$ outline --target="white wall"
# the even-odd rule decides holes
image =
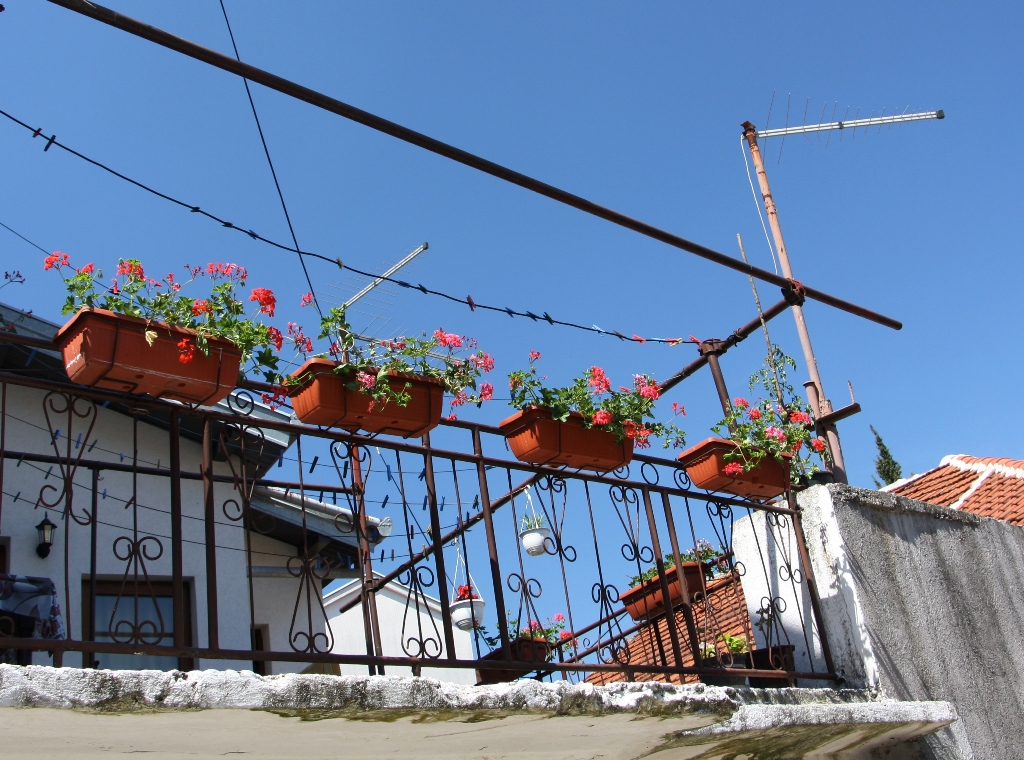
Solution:
[[[442,659],[446,656],[440,607],[436,600],[428,598],[428,607],[420,600],[419,614],[414,603],[406,604],[408,588],[394,582],[375,596],[384,656],[410,657],[401,644],[411,637],[420,638],[418,624],[422,626],[423,636],[435,639],[440,643]],[[334,653],[366,655],[362,608],[360,604],[340,615],[337,610],[352,597],[354,586],[348,585],[332,593],[326,600],[330,630],[334,638]],[[421,675],[453,683],[476,684],[475,670],[423,667]],[[476,659],[471,632],[455,629],[454,634],[456,658],[466,660]],[[369,672],[365,666],[341,665],[342,675],[365,675]],[[412,675],[410,667],[387,667],[387,675]],[[417,651],[417,644],[407,645],[414,655]],[[438,651],[435,647],[428,652],[433,655]]]
[[[757,610],[769,599],[780,598],[785,609],[778,620],[785,632],[784,637],[776,634],[772,643],[793,644],[796,669],[804,671],[816,670],[826,671],[817,628],[814,624],[807,582],[804,578],[795,538],[795,530],[790,516],[780,516],[779,520],[769,520],[767,512],[755,511],[750,515],[736,521],[733,528],[733,549],[736,561],[743,567],[742,587],[752,624],[758,621]],[[763,634],[755,628],[754,633],[758,648],[766,647]],[[827,686],[832,683],[800,680],[800,684]]]
[[[58,527],[50,556],[43,560],[36,555],[37,533],[34,526],[43,519],[44,510],[35,506],[43,486],[54,485],[58,488],[42,495],[55,502],[62,486],[57,465],[46,478],[50,466],[7,458],[3,464],[3,496],[0,535],[10,537],[9,571],[16,574],[49,577],[56,583],[64,621],[74,639],[82,638],[82,580],[89,576],[91,527],[61,520],[61,508],[44,512]],[[98,490],[108,495],[98,499],[97,566],[99,578],[122,579],[130,564],[114,555],[114,543],[120,536],[156,535],[163,548],[149,541],[151,558],[144,561],[150,576],[171,579],[171,534],[169,477],[138,476],[137,509],[124,508],[133,491],[131,473],[102,472]],[[249,649],[251,645],[243,527],[225,517],[220,505],[233,493],[229,483],[215,484],[219,639],[221,648]],[[207,646],[205,530],[202,481],[182,479],[183,574],[192,580],[193,646]],[[6,450],[55,455],[43,408],[44,391],[7,385]],[[98,406],[96,422],[86,441],[88,422],[76,417],[70,422],[72,457],[82,450],[75,446],[80,431],[86,449],[85,458],[108,462],[130,462],[133,443],[131,418]],[[169,450],[166,430],[139,422],[138,439],[140,465],[169,467]],[[74,476],[73,509],[81,516],[90,507],[91,471],[81,468]],[[200,472],[201,444],[183,437],[180,441],[182,472]],[[69,416],[51,410],[52,427],[62,431],[56,442],[63,456],[68,444]],[[206,661],[194,663],[197,668],[250,668],[246,661]],[[64,551],[68,550],[69,609],[65,601]],[[79,666],[82,658],[76,652],[65,655],[65,665]],[[215,473],[231,474],[227,463],[215,463]],[[41,664],[51,662],[45,653],[35,653],[34,661]],[[81,401],[80,411],[89,406]]]

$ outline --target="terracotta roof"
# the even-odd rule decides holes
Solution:
[[[1024,461],[1005,458],[973,457],[965,455],[949,455],[942,459],[939,466],[922,474],[894,483],[881,490],[937,505],[966,510],[976,514],[1003,520],[1019,525],[1024,525]]]

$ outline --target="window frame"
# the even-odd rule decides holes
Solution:
[[[171,598],[173,607],[174,588],[172,579],[158,577],[136,583],[135,581],[118,579],[114,580],[96,578],[95,583],[95,592],[97,596],[116,596],[121,594],[123,599],[132,599],[141,587],[143,596],[149,596],[151,590],[154,597]],[[92,612],[93,608],[91,587],[93,582],[89,577],[84,577],[82,583],[82,641],[94,641],[92,621]],[[191,584],[187,579],[182,581],[184,641],[186,647],[192,647],[192,623]],[[178,671],[190,671],[194,669],[194,659],[189,657],[178,657]],[[83,661],[90,663],[89,667],[95,667],[95,662],[91,652],[83,652]],[[133,595],[133,586],[136,590]]]

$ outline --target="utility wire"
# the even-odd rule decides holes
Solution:
[[[35,243],[22,235],[5,224],[0,221],[0,227],[2,227],[37,249],[48,255],[50,252]]]
[[[268,163],[295,249],[298,253],[299,247],[296,235],[273,163],[252,96],[248,80],[243,77],[242,79]],[[301,252],[299,252],[298,257],[317,311],[322,314],[310,276]],[[220,0],[220,4],[236,59],[241,62],[239,53],[224,4],[224,0]]]
[[[545,310],[539,315],[527,310],[523,311],[478,303],[470,296],[461,298],[428,288],[421,284],[414,284],[391,277],[364,271],[343,263],[339,257],[333,258],[285,245],[260,235],[251,229],[238,226],[207,211],[161,192],[121,173],[61,143],[53,135],[47,139],[45,150],[55,146],[143,190],[183,208],[212,220],[227,228],[236,230],[254,239],[282,250],[319,259],[373,280],[379,278],[405,288],[440,297],[450,301],[468,306],[473,311],[482,310],[505,313],[512,317],[525,317],[533,320],[613,337],[642,344],[650,342],[675,346],[691,340],[678,338],[647,338],[634,334],[630,336],[615,330],[607,330],[595,325],[590,326],[554,319]],[[42,134],[41,128],[35,129],[1,109],[0,114],[31,132],[35,138]]]

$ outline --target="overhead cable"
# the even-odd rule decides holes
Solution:
[[[374,280],[387,281],[404,288],[443,298],[450,301],[468,306],[472,311],[481,310],[504,313],[511,317],[525,317],[532,320],[614,337],[643,344],[648,342],[666,344],[674,346],[689,340],[677,338],[646,338],[635,334],[627,335],[615,330],[606,330],[596,325],[587,326],[552,318],[546,310],[538,314],[529,311],[488,305],[477,302],[470,296],[462,298],[429,288],[421,284],[413,284],[393,277],[361,270],[343,262],[339,257],[333,258],[276,242],[242,226],[237,225],[200,208],[159,191],[77,151],[56,140],[55,136],[47,137],[46,150],[55,146],[143,190],[217,223],[226,228],[238,231],[254,239],[282,250],[326,261],[340,268]],[[0,110],[1,115],[31,132],[34,138],[43,134],[41,128],[34,128],[5,111]]]
[[[50,0],[50,2],[264,86],[446,158],[661,242],[731,269],[784,288],[791,284],[784,277],[744,262],[541,181],[311,89],[119,13],[89,0]],[[901,322],[809,286],[802,286],[806,297],[897,330],[902,329]]]

